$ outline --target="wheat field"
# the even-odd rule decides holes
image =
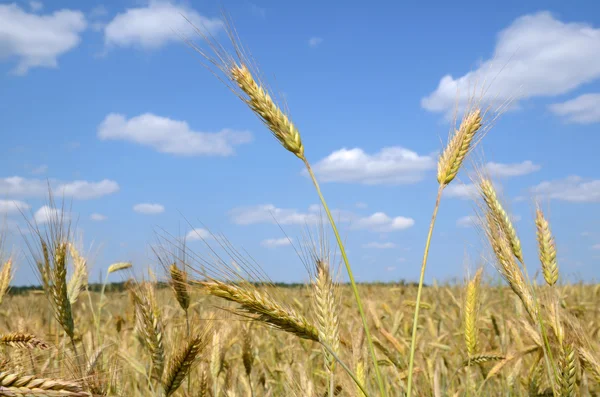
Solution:
[[[360,284],[355,280],[342,238],[309,161],[310,148],[303,144],[300,132],[249,60],[230,23],[231,49],[198,31],[204,45],[187,41],[209,68],[253,111],[281,146],[303,164],[314,185],[325,216],[319,228],[307,234],[298,249],[311,281],[299,286],[276,286],[254,261],[240,252],[223,235],[206,242],[206,252],[189,252],[183,240],[166,234],[158,234],[155,271],[143,271],[144,277],[132,277],[139,264],[124,262],[111,264],[107,274],[119,273],[125,281],[123,285],[89,285],[86,253],[76,242],[69,222],[58,215],[44,228],[34,224],[26,237],[30,260],[40,281],[41,289],[24,291],[10,288],[15,266],[7,252],[1,252],[0,289],[0,396],[396,396],[592,396],[600,394],[600,286],[564,283],[551,226],[540,204],[535,213],[536,230],[517,230],[491,178],[476,167],[473,180],[478,189],[476,202],[478,224],[496,274],[484,274],[481,267],[464,276],[464,284],[424,285],[435,222],[445,188],[456,181],[469,156],[491,130],[503,108],[492,108],[476,93],[457,121],[439,155],[436,179],[439,185],[428,235],[424,237],[424,252],[418,284]],[[525,258],[519,236],[522,232],[536,234],[538,258]],[[540,271],[540,282],[533,276]]]

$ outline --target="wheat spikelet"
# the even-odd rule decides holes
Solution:
[[[564,343],[559,362],[559,377],[557,380],[557,386],[559,389],[559,395],[562,397],[571,397],[575,395],[576,367],[576,356],[574,347],[572,343]]]
[[[65,240],[58,241],[55,247],[54,258],[54,266],[52,270],[52,291],[51,295],[54,303],[58,321],[68,336],[73,340],[74,334],[74,324],[71,305],[68,294],[66,277],[67,269],[66,263],[68,242]]]
[[[597,358],[597,355],[589,349],[584,347],[578,347],[578,355],[585,367],[592,375],[595,381],[600,384],[600,363]]]
[[[339,334],[339,322],[337,314],[339,311],[335,297],[334,285],[330,273],[329,263],[321,258],[315,261],[316,267],[316,278],[313,285],[315,311],[317,322],[317,327],[320,340],[332,349],[332,351],[337,354],[339,350],[340,339]],[[325,349],[323,349],[326,366],[332,372],[335,360],[333,356]]]
[[[50,379],[38,378],[34,376],[27,376],[5,372],[0,372],[0,395],[5,396],[61,396],[78,397],[91,396],[91,394],[83,391],[81,386],[77,383],[73,382],[56,379]]]
[[[241,283],[235,284],[222,282],[217,280],[205,282],[199,282],[210,294],[240,304],[243,312],[249,313],[257,315],[256,320],[270,325],[274,327],[293,334],[301,338],[312,340],[318,342],[320,341],[317,329],[306,318],[295,311],[276,302],[267,295],[248,283]]]
[[[489,210],[494,217],[495,222],[497,223],[507,237],[513,254],[522,264],[523,262],[523,258],[521,244],[510,218],[506,212],[497,196],[495,188],[489,179],[481,178],[479,185],[481,195]]]
[[[467,348],[468,355],[473,356],[477,350],[477,315],[479,300],[479,292],[481,279],[483,268],[480,268],[476,273],[472,280],[468,282],[464,306],[464,325],[465,341]]]
[[[536,227],[539,255],[544,278],[547,284],[551,286],[557,282],[559,274],[556,257],[556,249],[554,239],[552,235],[548,221],[545,218],[542,210],[538,207],[536,210]]]
[[[487,211],[486,216],[486,228],[485,232],[496,257],[497,261],[500,265],[500,273],[506,280],[511,288],[520,299],[531,318],[535,320],[537,317],[537,311],[531,291],[525,282],[524,276],[514,258],[510,243],[502,228],[498,224],[493,213]]]
[[[245,371],[249,379],[251,374],[254,360],[254,355],[252,349],[252,334],[249,325],[243,327],[242,334],[242,358]]]
[[[147,281],[141,285],[137,291],[134,289],[131,290],[135,305],[136,311],[136,319],[137,329],[152,359],[152,374],[156,379],[161,380],[164,367],[165,356],[163,340],[164,332],[164,328],[160,311],[157,305],[153,288]]]
[[[108,275],[109,274],[122,270],[128,269],[132,267],[132,263],[128,262],[118,262],[110,265],[107,271]]]
[[[301,159],[304,159],[304,149],[299,132],[295,126],[288,117],[277,105],[273,100],[265,88],[259,85],[246,65],[242,63],[241,65],[234,64],[230,67],[229,72],[231,79],[237,83],[239,87],[247,96],[245,100],[247,104],[263,122],[273,134],[276,139],[281,143],[284,148],[293,153]]]
[[[0,272],[0,305],[4,297],[8,290],[13,277],[12,268],[12,259],[9,258],[4,264]]]
[[[87,260],[80,253],[73,243],[69,242],[69,251],[73,262],[74,270],[67,287],[69,299],[71,305],[75,304],[81,291],[87,286],[88,278]]]
[[[17,332],[12,333],[0,336],[0,344],[15,347],[27,348],[32,349],[38,349],[42,350],[49,349],[49,345],[35,336],[30,334],[23,333]]]
[[[505,360],[506,356],[496,354],[488,353],[484,353],[480,354],[477,354],[470,357],[463,361],[462,366],[469,366],[481,364],[488,362]]]
[[[481,110],[477,108],[465,115],[458,129],[457,129],[439,158],[438,165],[437,180],[442,185],[448,185],[456,176],[466,156],[472,148],[472,142],[475,135],[480,129],[482,125],[482,119]]]
[[[182,383],[184,379],[189,373],[193,365],[196,361],[198,357],[205,348],[207,344],[206,332],[197,335],[189,341],[182,351],[172,358],[167,371],[167,375],[163,384],[164,392],[165,396],[170,396],[177,390]]]
[[[169,272],[171,279],[171,284],[175,294],[176,299],[181,307],[184,311],[188,309],[190,302],[190,297],[187,284],[187,274],[184,270],[179,269],[174,262],[169,268]]]

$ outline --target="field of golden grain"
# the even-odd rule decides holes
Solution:
[[[184,311],[173,288],[163,287],[147,295],[151,321],[140,320],[133,292],[108,292],[103,304],[100,327],[96,327],[100,293],[82,292],[73,306],[75,355],[68,337],[53,316],[49,302],[39,293],[5,297],[2,306],[2,388],[3,395],[90,395],[79,390],[99,395],[141,396],[161,395],[220,396],[326,396],[329,379],[333,379],[335,396],[362,396],[360,390],[342,368],[335,368],[331,376],[320,344],[283,331],[272,329],[229,313],[225,309],[236,310],[238,304],[228,303],[195,289],[190,290],[188,310]],[[475,313],[469,313],[468,287],[432,286],[424,289],[415,363],[414,394],[421,396],[505,395],[526,396],[552,395],[552,385],[544,357],[544,342],[535,324],[528,318],[521,302],[509,288],[489,285],[479,289]],[[597,395],[600,391],[600,369],[592,351],[578,345],[582,337],[597,341],[600,336],[600,286],[568,285],[556,289],[567,355],[559,349],[552,330],[548,336],[560,376],[556,379],[557,395],[563,396],[562,387],[573,387],[572,395]],[[388,396],[405,396],[411,330],[416,288],[397,285],[361,285],[360,290],[367,312],[378,359]],[[369,396],[377,394],[361,324],[356,314],[351,289],[339,287],[339,304],[336,315],[339,320],[339,357],[363,383]],[[318,323],[311,287],[268,287],[265,291],[288,310],[306,317],[312,325]],[[38,389],[36,393],[23,394],[29,387]],[[542,286],[537,293],[546,294],[550,289]],[[470,315],[472,324],[465,329],[465,321]]]
[[[553,232],[541,206],[536,206],[535,218],[538,258],[524,258],[519,235],[491,179],[482,171],[476,172],[478,226],[485,238],[501,283],[490,283],[479,268],[460,285],[424,285],[429,249],[444,189],[455,181],[466,159],[492,126],[500,109],[485,108],[483,98],[474,95],[440,153],[437,170],[438,195],[431,198],[434,209],[425,245],[418,285],[362,285],[356,282],[333,216],[312,169],[300,132],[266,86],[240,46],[234,30],[229,25],[233,48],[230,52],[211,38],[204,37],[208,50],[189,42],[226,85],[252,110],[295,162],[300,159],[313,183],[327,221],[300,246],[300,253],[311,280],[306,285],[293,288],[273,285],[257,264],[240,253],[224,238],[215,235],[206,254],[186,251],[184,241],[163,234],[154,248],[160,272],[149,272],[143,279],[130,277],[133,263],[113,263],[106,272],[122,274],[126,282],[121,289],[88,286],[88,268],[85,251],[74,242],[74,232],[60,211],[43,229],[33,223],[26,240],[42,290],[9,294],[14,269],[12,259],[0,252],[0,396],[315,396],[546,396],[563,397],[600,395],[600,285],[568,285],[562,281]],[[540,270],[543,277],[541,284],[529,278]],[[340,285],[340,272],[350,281]]]

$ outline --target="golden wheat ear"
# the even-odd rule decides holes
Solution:
[[[536,216],[535,220],[539,257],[541,263],[544,279],[549,286],[555,285],[558,280],[559,274],[558,266],[556,256],[556,248],[554,238],[551,232],[549,223],[545,217],[543,212],[538,205],[536,209]]]

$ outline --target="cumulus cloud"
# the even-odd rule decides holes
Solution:
[[[205,229],[201,228],[195,228],[191,230],[186,234],[186,240],[191,241],[197,241],[204,240],[208,239],[212,237],[209,231]]]
[[[286,209],[278,208],[271,204],[265,204],[256,206],[235,208],[229,212],[232,221],[237,224],[241,225],[245,225],[265,223],[278,223],[284,225],[296,225],[317,224],[323,219],[322,215],[319,211],[319,206],[312,206],[305,212],[299,211],[295,209]],[[366,230],[374,232],[391,232],[405,229],[414,225],[414,219],[400,216],[395,217],[391,217],[382,212],[378,212],[366,217],[362,217],[351,212],[339,210],[332,210],[333,218],[342,223],[351,223],[351,228],[359,230]]]
[[[270,239],[262,240],[261,245],[268,248],[274,248],[291,245],[291,243],[290,239],[286,238],[274,238]]]
[[[364,229],[375,232],[389,232],[403,230],[412,227],[415,223],[414,219],[405,217],[399,216],[393,218],[382,212],[378,212],[366,217],[362,217],[353,222],[352,227],[356,229]]]
[[[532,192],[537,195],[553,199],[576,203],[585,203],[600,202],[600,180],[587,180],[578,176],[570,176],[563,179],[542,182],[532,188]]]
[[[97,213],[93,213],[90,215],[90,219],[94,221],[103,221],[107,219],[107,218],[105,215]]]
[[[323,38],[319,37],[311,37],[308,41],[309,46],[313,48],[318,46],[323,42]]]
[[[396,244],[392,242],[370,242],[368,243],[363,245],[364,248],[379,249],[391,249],[396,247]]]
[[[140,203],[133,206],[133,210],[138,213],[151,215],[154,214],[159,214],[163,212],[164,212],[165,208],[163,205],[154,203]]]
[[[387,147],[374,154],[365,153],[361,148],[348,149],[344,148],[336,151],[316,163],[313,168],[321,181],[328,182],[358,183],[368,185],[384,184],[391,185],[414,183],[422,180],[426,171],[433,169],[436,165],[435,159],[431,156],[422,156],[413,151],[400,147]]]
[[[226,156],[234,154],[234,146],[250,142],[253,138],[249,132],[225,129],[215,133],[197,132],[191,129],[187,122],[174,120],[148,113],[127,119],[121,114],[110,113],[103,121],[98,128],[97,136],[102,140],[121,140],[131,142],[150,147],[159,152],[185,156],[213,155],[218,156]]]
[[[106,179],[97,182],[93,182],[82,180],[77,180],[69,182],[49,181],[38,179],[30,179],[17,176],[0,178],[0,195],[4,195],[14,197],[44,197],[48,195],[50,183],[50,188],[55,196],[60,196],[71,197],[75,199],[84,200],[97,198],[115,193],[119,190],[119,185],[114,181]]]
[[[277,223],[285,225],[296,225],[313,224],[318,223],[321,217],[317,206],[311,206],[307,212],[302,212],[295,209],[286,209],[278,208],[272,204],[264,204],[255,206],[234,208],[229,213],[231,219],[235,224],[246,225],[264,223]]]
[[[533,163],[533,162],[528,160],[520,163],[502,164],[503,163],[488,162],[486,165],[486,169],[489,174],[494,177],[513,177],[526,175],[537,171],[541,169],[541,166]]]
[[[472,200],[478,197],[478,187],[472,183],[465,184],[463,183],[454,183],[449,185],[444,189],[443,194],[448,197],[468,200]]]
[[[57,194],[83,200],[96,198],[115,193],[119,190],[119,185],[114,181],[106,179],[99,182],[90,182],[82,180],[78,180],[68,183],[60,184],[57,189]]]
[[[194,28],[198,28],[206,34],[216,35],[223,27],[222,21],[216,18],[206,18],[194,10],[184,5],[178,5],[165,1],[150,1],[146,7],[130,8],[114,17],[104,28],[104,41],[107,46],[134,47],[140,47],[146,49],[157,49],[171,42],[182,42],[180,35],[188,37],[196,34]],[[184,15],[191,23],[185,20]]]
[[[600,59],[597,55],[600,51],[600,29],[584,23],[560,21],[548,12],[539,12],[518,17],[512,24],[498,34],[493,56],[479,65],[477,69],[458,78],[447,75],[442,77],[436,90],[421,101],[422,106],[429,111],[449,113],[455,106],[458,92],[460,105],[464,106],[475,82],[493,82],[485,96],[503,101],[511,99],[516,95],[522,98],[545,97],[561,95],[600,77]]]
[[[51,223],[61,219],[66,220],[70,218],[69,214],[65,213],[60,209],[51,207],[47,205],[44,205],[35,212],[34,217],[35,222],[39,224]]]
[[[593,94],[584,94],[576,98],[560,103],[549,105],[549,109],[554,113],[565,118],[569,123],[585,124],[600,123],[600,93],[595,93]]]
[[[28,204],[22,201],[14,200],[0,200],[0,214],[6,214],[17,213],[29,209],[30,207]]]
[[[17,64],[13,72],[18,75],[24,75],[32,68],[39,67],[54,68],[58,67],[58,58],[78,46],[81,40],[80,34],[88,27],[85,17],[82,12],[65,9],[56,11],[51,14],[42,15],[28,12],[19,7],[16,3],[0,5],[0,60],[6,60],[17,59]]]

